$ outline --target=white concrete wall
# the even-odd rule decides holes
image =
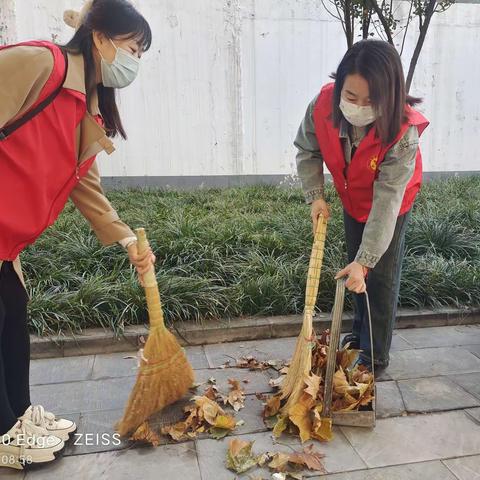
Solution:
[[[340,25],[325,12],[319,0],[135,0],[136,4],[151,23],[154,34],[153,48],[143,57],[140,76],[132,86],[120,93],[121,108],[129,137],[126,143],[117,141],[117,151],[113,156],[102,158],[101,169],[105,176],[262,175],[287,174],[294,172],[295,150],[292,143],[307,104],[336,67],[345,51],[345,41]],[[423,110],[432,122],[422,141],[426,171],[466,171],[479,170],[477,143],[480,133],[480,54],[480,4],[462,3],[453,6],[448,12],[435,17],[417,68],[412,93],[424,97]],[[7,17],[7,31],[2,35],[10,41],[40,38],[66,40],[73,32],[62,23],[62,13],[67,8],[78,7],[83,2],[76,0],[0,0],[3,12],[0,17]],[[415,33],[412,27],[405,58],[410,59]]]

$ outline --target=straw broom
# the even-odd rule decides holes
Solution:
[[[185,395],[194,382],[194,376],[192,368],[187,359],[184,351],[177,341],[174,335],[166,328],[153,264],[151,268],[144,276],[144,286],[149,316],[150,330],[148,338],[144,348],[135,385],[130,395],[123,417],[115,426],[116,431],[122,436],[126,436],[133,432],[146,421],[148,417],[180,399]],[[139,228],[135,230],[137,237],[137,248],[139,253],[145,252],[149,247],[144,228]]]
[[[319,285],[320,275],[323,259],[327,225],[327,221],[323,215],[319,215],[310,260],[307,280],[303,324],[287,374],[281,385],[281,399],[287,399],[286,403],[282,409],[282,413],[288,413],[290,407],[297,403],[305,387],[304,379],[310,374],[312,364],[313,318],[314,308],[316,303]]]

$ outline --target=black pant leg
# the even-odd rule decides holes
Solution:
[[[2,435],[9,431],[17,421],[17,416],[11,404],[8,392],[7,379],[11,377],[16,372],[9,372],[10,365],[4,363],[8,353],[3,350],[3,346],[9,341],[8,337],[8,331],[6,331],[6,308],[4,302],[4,296],[1,291],[4,283],[8,282],[10,262],[3,262],[0,272],[0,435]]]
[[[0,298],[2,298],[5,309],[5,316],[4,327],[1,344],[5,374],[5,380],[11,407],[16,417],[21,416],[30,404],[29,370],[30,366],[30,339],[27,321],[27,311],[28,295],[13,267],[12,262],[6,262],[3,281],[0,281]]]

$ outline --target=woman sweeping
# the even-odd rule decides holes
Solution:
[[[137,254],[134,233],[120,219],[104,195],[94,157],[103,150],[110,154],[114,149],[109,137],[126,136],[115,101],[115,89],[126,87],[135,79],[142,55],[151,45],[151,31],[147,21],[127,0],[94,0],[87,3],[80,14],[69,13],[68,18],[76,33],[66,46],[61,47],[49,42],[29,42],[0,48],[0,274],[0,466],[20,468],[27,463],[40,463],[54,460],[54,454],[64,448],[64,443],[76,429],[74,422],[56,417],[41,405],[31,405],[29,383],[30,346],[27,325],[27,297],[18,255],[28,245],[33,243],[49,225],[53,223],[69,198],[86,218],[103,246],[120,242],[141,277],[156,260],[150,249],[142,256]]]
[[[419,138],[428,124],[424,116],[411,107],[421,101],[407,95],[401,61],[396,49],[386,42],[375,40],[365,40],[357,43],[347,51],[334,76],[334,83],[326,84],[309,105],[294,143],[298,150],[296,159],[298,172],[314,224],[320,213],[329,218],[329,208],[324,198],[324,181],[323,164],[327,166],[343,206],[344,223],[349,264],[337,274],[336,279],[347,276],[346,287],[354,293],[355,313],[352,332],[342,341],[362,350],[358,361],[370,368],[372,354],[365,297],[362,293],[368,291],[371,306],[374,365],[376,369],[386,368],[389,363],[389,353],[396,316],[404,248],[405,234],[412,207],[422,181],[422,162],[419,146]]]

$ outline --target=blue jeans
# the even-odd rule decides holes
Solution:
[[[389,354],[396,317],[403,259],[405,251],[405,232],[411,213],[410,211],[398,217],[391,242],[387,250],[373,269],[369,271],[366,283],[369,297],[372,320],[372,324],[374,364],[381,367],[386,367],[389,363]],[[359,340],[361,351],[360,362],[371,365],[371,350],[367,308],[364,294],[354,294],[354,316],[352,332]],[[344,211],[344,220],[348,257],[350,263],[354,260],[361,243],[365,223],[357,222]]]

